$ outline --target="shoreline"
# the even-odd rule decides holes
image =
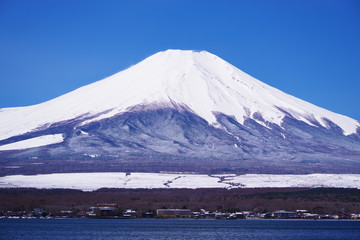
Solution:
[[[198,221],[196,220],[203,221],[230,221],[229,219],[225,219],[203,218],[202,219],[196,218],[145,218],[141,217],[133,218],[93,218],[81,217],[77,218],[55,217],[43,217],[39,218],[35,217],[0,217],[0,221],[2,219],[12,219],[16,220],[20,219],[33,220],[86,220],[139,220],[176,220],[180,221],[189,220]],[[231,221],[318,221],[335,221],[333,222],[340,221],[360,221],[360,219],[300,219],[269,219],[257,218],[255,219],[231,219]]]

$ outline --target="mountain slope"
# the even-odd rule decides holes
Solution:
[[[76,160],[72,170],[77,171],[85,168],[80,162],[90,160],[89,169],[102,167],[103,161],[109,161],[114,168],[146,171],[173,170],[197,171],[280,172],[352,172],[360,170],[360,123],[354,119],[328,111],[289,95],[267,85],[255,79],[209,52],[169,50],[151,56],[138,64],[103,80],[86,86],[47,102],[29,107],[0,109],[0,157],[5,164],[11,164],[43,160],[47,160],[61,168],[61,160]],[[18,148],[11,148],[10,144],[31,139],[37,140],[41,136],[45,139],[54,139],[58,141],[27,147],[21,142]]]

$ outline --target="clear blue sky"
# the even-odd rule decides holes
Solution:
[[[40,103],[101,79],[126,68],[159,51],[169,49],[183,49],[206,50],[215,54],[262,81],[283,91],[322,107],[360,120],[360,1],[355,0],[187,0],[11,0],[0,0],[0,107],[24,106]]]

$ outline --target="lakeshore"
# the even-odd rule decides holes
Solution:
[[[90,192],[67,189],[17,189],[0,189],[0,216],[16,218],[36,217],[87,218],[182,218],[205,219],[358,219],[360,212],[360,189],[322,188],[311,189],[303,188],[231,189],[102,189]]]

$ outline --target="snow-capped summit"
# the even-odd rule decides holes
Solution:
[[[329,158],[336,160],[343,158],[351,160],[359,160],[360,148],[360,125],[358,121],[316,106],[278,90],[252,77],[220,58],[206,51],[167,50],[153,55],[128,69],[49,101],[29,107],[7,108],[0,110],[0,150],[8,157],[14,159],[30,158],[67,159],[79,158],[122,159],[137,156],[138,160],[156,157],[160,159],[220,159],[255,159],[295,159],[317,163]],[[213,168],[224,166],[215,162]],[[289,164],[294,167],[296,163],[290,162]]]
[[[282,92],[259,81],[211,53],[204,51],[167,50],[153,55],[134,66],[95,83],[85,86],[74,91],[44,103],[28,107],[3,109],[0,113],[0,140],[31,131],[43,126],[75,118],[87,118],[86,123],[115,115],[126,111],[133,106],[140,105],[160,104],[167,105],[176,104],[185,106],[212,125],[217,123],[215,113],[219,112],[234,117],[241,125],[247,118],[253,118],[261,124],[274,123],[281,126],[284,116],[289,114],[296,119],[303,121],[311,125],[317,123],[328,129],[330,120],[342,129],[345,135],[355,133],[360,125],[358,121],[323,109]],[[260,114],[262,119],[253,117]]]

